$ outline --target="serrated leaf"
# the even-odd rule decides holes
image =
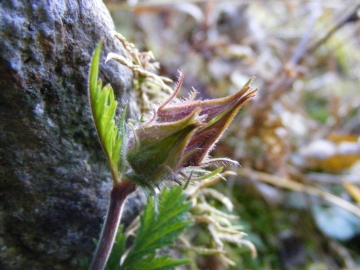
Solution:
[[[191,224],[191,221],[187,220],[189,210],[191,206],[191,202],[186,202],[186,196],[182,192],[182,187],[176,187],[174,188],[164,190],[159,197],[160,202],[158,214],[156,214],[154,198],[150,197],[149,202],[144,208],[144,211],[140,220],[140,227],[131,250],[126,258],[120,268],[122,270],[149,269],[173,269],[174,266],[188,262],[186,260],[174,260],[167,256],[159,257],[155,258],[156,250],[171,245],[176,237],[180,235],[181,232]]]
[[[121,128],[118,128],[114,119],[118,103],[115,99],[112,87],[109,84],[102,88],[102,84],[101,80],[98,80],[100,53],[102,41],[100,41],[95,50],[93,56],[90,69],[89,84],[89,96],[92,114],[95,125],[100,142],[103,149],[109,162],[113,178],[113,181],[118,182],[119,172],[123,172],[124,166],[119,166],[120,154],[122,150],[123,135],[125,130],[125,116],[122,116],[120,123]],[[126,108],[122,114],[126,114]]]

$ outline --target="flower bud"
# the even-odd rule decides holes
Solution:
[[[187,100],[171,104],[180,88],[183,77],[181,74],[179,82],[174,92],[154,113],[153,119],[147,123],[138,127],[133,129],[133,136],[130,138],[127,151],[127,160],[133,171],[128,176],[140,184],[150,186],[164,179],[171,179],[177,181],[181,172],[185,167],[194,166],[204,167],[217,162],[228,162],[237,163],[228,159],[208,159],[208,155],[214,146],[236,115],[243,103],[248,99],[254,95],[257,90],[250,87],[251,80],[238,92],[228,97],[208,100]]]
[[[208,154],[212,149],[223,133],[235,117],[241,106],[246,100],[254,96],[257,90],[249,86],[253,79],[252,77],[245,85],[243,88],[236,93],[228,97],[208,100],[186,101],[174,104],[168,104],[172,101],[170,100],[165,101],[165,106],[162,105],[158,108],[156,122],[164,122],[173,121],[184,117],[192,111],[196,109],[201,109],[200,116],[205,117],[205,122],[195,133],[190,140],[186,148],[185,154],[191,153],[183,165],[184,167],[189,166],[201,166],[203,162],[206,162]],[[174,98],[180,87],[177,87],[171,98]],[[182,81],[180,77],[180,82]]]

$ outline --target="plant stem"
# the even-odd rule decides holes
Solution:
[[[129,181],[123,180],[118,184],[113,187],[110,194],[110,201],[108,210],[105,222],[102,229],[101,236],[99,241],[91,264],[88,270],[103,270],[105,267],[111,251],[117,231],[121,217],[122,213],[123,206],[125,201],[130,194],[136,190],[136,184]]]

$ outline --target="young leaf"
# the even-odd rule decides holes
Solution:
[[[140,227],[131,250],[119,269],[124,270],[146,269],[149,270],[155,269],[159,270],[172,269],[176,266],[187,262],[187,260],[174,260],[167,256],[155,257],[157,248],[158,249],[171,245],[176,237],[180,235],[181,232],[191,224],[191,221],[187,220],[187,214],[190,207],[190,202],[186,202],[186,196],[182,192],[182,187],[174,187],[176,188],[167,189],[163,191],[159,198],[160,201],[158,214],[156,215],[154,198],[150,197],[150,201],[145,207],[140,220]]]
[[[124,137],[122,132],[125,132],[125,120],[126,108],[124,111],[119,124],[121,133],[115,123],[114,116],[115,116],[118,103],[115,99],[112,87],[109,84],[102,88],[102,84],[101,80],[98,80],[99,66],[100,54],[102,43],[101,39],[94,52],[90,68],[89,87],[89,96],[92,114],[95,125],[100,142],[110,165],[113,181],[117,183],[119,175],[119,172],[122,172],[124,166],[121,164],[120,155]]]

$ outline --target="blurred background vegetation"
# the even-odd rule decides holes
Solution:
[[[194,87],[203,98],[227,96],[241,88],[251,76],[256,76],[252,86],[260,88],[257,96],[246,104],[211,156],[228,157],[240,161],[242,168],[230,168],[238,174],[215,187],[229,197],[235,206],[235,213],[241,217],[238,223],[247,234],[246,238],[254,243],[259,254],[255,260],[251,258],[249,249],[230,244],[226,248],[229,257],[236,262],[236,266],[225,266],[214,256],[197,257],[197,266],[201,269],[360,269],[360,79],[360,4],[350,0],[334,0],[328,1],[306,0],[182,1],[160,0],[139,1],[133,0],[123,1],[107,0],[106,4],[115,22],[117,31],[138,47],[140,51],[152,51],[160,66],[159,74],[176,80],[180,69],[185,72],[185,79],[182,90],[185,95]],[[136,93],[143,113],[149,109],[148,101],[159,93]],[[206,241],[198,234],[196,241]]]

